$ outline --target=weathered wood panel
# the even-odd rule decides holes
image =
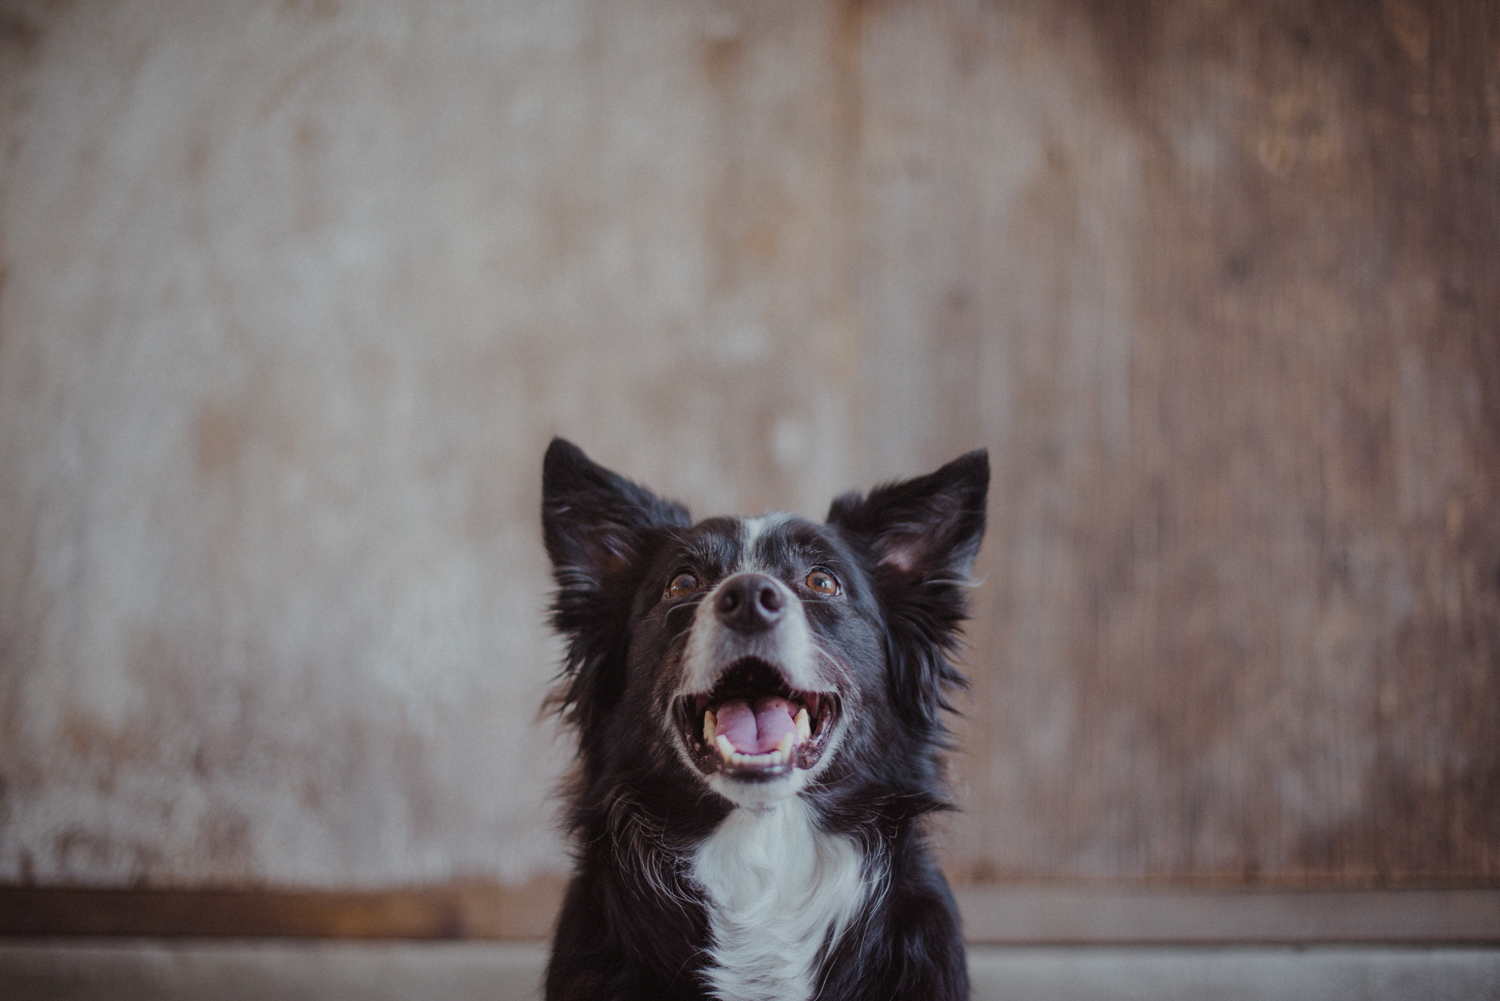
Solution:
[[[917,409],[876,412],[873,437],[896,443],[881,472],[921,465],[979,439],[998,460],[972,653],[976,690],[959,771],[967,813],[955,822],[954,870],[971,875],[1363,882],[1500,877],[1500,268],[1500,18],[1487,4],[954,4],[873,6],[863,21],[864,294],[872,379],[904,378]]]
[[[562,868],[545,794],[566,753],[532,718],[556,651],[541,625],[548,580],[535,528],[538,457],[554,431],[705,513],[783,507],[815,514],[841,488],[922,471],[976,444],[991,448],[996,482],[969,659],[976,686],[961,737],[949,866],[957,877],[1306,883],[1494,883],[1500,863],[1500,16],[1483,3],[730,3],[347,5],[4,4],[0,21],[0,526],[0,881],[57,884],[378,886],[476,877],[515,882]]]
[[[781,505],[814,511],[855,479],[847,416],[854,287],[844,240],[845,106],[839,97],[839,11],[795,2],[709,10],[695,3],[315,3],[6,5],[0,424],[0,879],[44,882],[374,885],[484,876],[512,881],[566,865],[546,797],[567,753],[535,719],[558,653],[543,624],[550,582],[537,526],[540,459],[550,434],[567,433],[609,463],[676,492],[708,514]]]
[[[1012,945],[1081,943],[1118,945],[1319,943],[1500,945],[1500,890],[1494,889],[1201,889],[1023,884],[960,885],[956,897],[968,942]],[[0,939],[79,937],[167,938],[436,939],[502,940],[548,938],[566,883],[560,876],[511,887],[490,883],[354,892],[337,890],[93,889],[47,887],[0,887]]]

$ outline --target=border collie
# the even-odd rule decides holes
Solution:
[[[685,508],[595,464],[570,442],[554,438],[543,462],[543,528],[557,586],[551,621],[567,642],[566,661],[549,702],[578,732],[579,754],[567,791],[576,865],[560,916],[545,981],[548,1001],[591,999],[774,1001],[967,998],[965,951],[953,898],[926,845],[924,816],[945,807],[942,759],[949,691],[965,681],[949,660],[965,610],[965,587],[984,529],[989,470],[986,452],[970,452],[929,475],[838,498],[821,526],[790,514],[692,521]]]

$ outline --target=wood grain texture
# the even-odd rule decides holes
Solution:
[[[542,623],[549,582],[536,524],[539,455],[554,432],[704,514],[783,508],[819,516],[831,495],[989,447],[996,476],[967,660],[975,685],[961,725],[946,860],[955,879],[1324,887],[1500,885],[1500,13],[1479,0],[905,2],[313,3],[55,5],[6,0],[0,11],[0,881],[37,886],[372,888],[556,877],[567,865],[547,795],[568,751],[534,715],[558,652]]]
[[[464,884],[358,892],[271,889],[170,890],[0,887],[0,937],[80,936],[137,937],[400,939],[540,939],[550,937],[565,886],[560,878],[539,878],[517,888],[477,881]]]
[[[784,507],[814,512],[855,480],[848,414],[854,281],[847,260],[838,8],[790,3],[705,8],[692,2],[465,4],[384,3],[4,5],[3,295],[0,322],[0,875],[19,882],[171,886],[263,884],[369,888],[479,877],[514,883],[568,864],[548,795],[568,750],[536,716],[559,654],[544,622],[551,579],[539,537],[540,458],[551,434],[570,435],[603,461],[686,499],[702,514]]]
[[[896,441],[893,466],[920,465],[977,438],[991,447],[997,475],[970,656],[977,688],[958,770],[967,812],[954,823],[953,870],[976,879],[1053,876],[1372,884],[1500,874],[1500,337],[1500,172],[1496,61],[1500,22],[1485,4],[954,4],[873,6],[864,20],[865,305],[873,371],[926,382],[909,389],[920,410],[883,409],[875,438]]]
[[[960,887],[957,896],[966,939],[972,944],[1102,944],[1153,945],[1365,943],[1500,945],[1500,889],[1302,891],[1225,889],[1207,890],[1022,884]],[[518,888],[482,883],[360,892],[252,889],[191,891],[0,887],[0,938],[298,939],[409,940],[539,940],[550,936],[565,886],[561,879],[540,879]]]

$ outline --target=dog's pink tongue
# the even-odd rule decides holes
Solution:
[[[755,716],[759,740],[759,753],[765,753],[777,749],[779,743],[785,735],[792,734],[795,743],[797,729],[793,716],[793,705],[781,697],[770,697],[758,701],[755,708]]]
[[[791,702],[778,697],[768,697],[757,700],[753,709],[747,700],[737,699],[724,702],[716,711],[716,733],[727,738],[738,752],[748,754],[766,753],[776,749],[783,736],[791,732],[795,738],[796,730]]]

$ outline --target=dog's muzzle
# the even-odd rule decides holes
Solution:
[[[788,637],[791,630],[808,628],[790,604],[798,599],[775,579],[759,573],[741,573],[724,581],[709,598],[713,615],[693,628],[714,630],[714,641],[704,645],[715,651],[719,669],[703,671],[714,679],[710,689],[679,696],[674,710],[689,756],[702,773],[756,782],[788,776],[795,768],[812,769],[827,748],[840,703],[836,693],[795,688],[790,679],[811,675],[811,666],[803,663],[800,670],[789,670],[783,655],[792,647],[805,658],[812,647],[806,636]]]

